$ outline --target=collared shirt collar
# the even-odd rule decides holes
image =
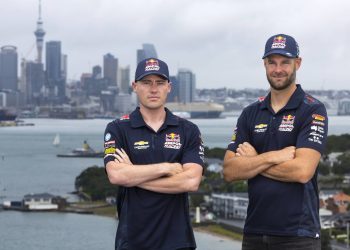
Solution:
[[[131,127],[135,128],[142,127],[147,127],[147,125],[144,120],[140,111],[140,107],[137,107],[130,115],[130,117]],[[170,111],[166,108],[165,109],[166,113],[166,117],[164,123],[161,127],[160,130],[165,127],[169,125],[178,125],[179,121],[179,117],[176,116]]]
[[[281,110],[287,110],[296,109],[300,105],[304,98],[305,94],[305,93],[301,87],[300,84],[295,85],[297,86],[296,90],[294,92],[287,103]],[[272,110],[271,105],[271,91],[261,103],[260,109],[267,109]]]

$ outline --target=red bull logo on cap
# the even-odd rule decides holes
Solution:
[[[286,38],[281,36],[276,36],[278,37],[275,37],[272,44],[271,49],[284,49],[286,46]]]
[[[154,59],[149,59],[151,60],[147,60],[146,63],[145,67],[145,71],[159,71],[160,67],[159,66],[158,60]]]

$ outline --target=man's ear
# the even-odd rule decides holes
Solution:
[[[132,86],[133,92],[137,93],[136,92],[136,88],[137,86],[135,81],[132,82]]]
[[[170,93],[172,89],[172,83],[170,81],[169,84],[168,93]]]

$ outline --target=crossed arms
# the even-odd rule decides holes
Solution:
[[[306,183],[313,177],[321,156],[319,152],[313,149],[307,148],[299,148],[297,149],[293,146],[287,147],[280,150],[265,152],[267,153],[258,154],[252,145],[247,142],[238,145],[236,152],[230,151],[226,151],[224,162],[224,177],[226,181],[243,180],[252,178],[259,174],[272,179],[285,182],[293,182]]]
[[[137,186],[144,189],[156,192],[165,193],[180,193],[192,191],[196,191],[198,189],[202,175],[202,166],[195,163],[187,163],[182,165],[179,163],[167,163],[167,162],[155,164],[139,165],[133,165],[128,156],[123,149],[116,149],[116,154],[114,154],[115,160],[113,161],[109,161],[106,166],[106,170],[108,175],[109,181],[113,184],[129,187]]]

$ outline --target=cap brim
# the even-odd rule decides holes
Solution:
[[[261,58],[263,59],[270,55],[274,54],[278,54],[286,57],[293,58],[297,58],[297,56],[292,54],[293,53],[288,52],[284,50],[272,50],[268,52]]]
[[[170,80],[169,79],[165,74],[162,74],[158,72],[149,72],[145,73],[139,76],[135,79],[135,81],[139,81],[140,80],[146,76],[151,75],[157,75],[162,77],[166,79],[166,80]]]

